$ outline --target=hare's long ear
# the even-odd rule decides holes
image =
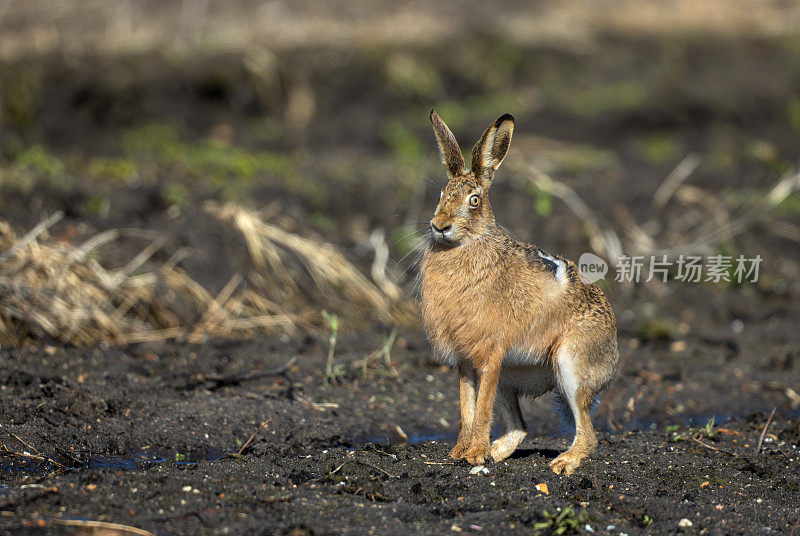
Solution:
[[[514,118],[509,114],[505,114],[497,119],[493,124],[489,126],[473,149],[471,167],[474,177],[482,182],[491,183],[494,171],[500,166],[508,151],[513,133],[514,127]]]
[[[465,162],[463,156],[454,136],[450,130],[434,110],[431,110],[430,119],[432,123],[437,142],[442,158],[443,163],[447,168],[450,176],[458,176],[463,174],[465,170]]]

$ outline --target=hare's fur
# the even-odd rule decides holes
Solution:
[[[441,359],[459,370],[461,423],[459,436],[450,456],[476,464],[484,463],[489,454],[496,462],[510,456],[527,434],[517,398],[521,395],[536,397],[555,388],[573,413],[576,431],[572,446],[549,464],[555,472],[570,474],[597,445],[589,411],[596,396],[611,383],[616,371],[618,356],[615,318],[606,298],[598,286],[581,282],[576,266],[565,258],[549,255],[531,245],[513,240],[496,224],[487,196],[494,174],[508,151],[514,125],[512,116],[506,115],[491,124],[473,150],[471,168],[467,170],[454,136],[435,112],[430,113],[434,131],[449,177],[431,223],[431,242],[421,262],[421,290],[423,318],[430,340]],[[495,399],[505,428],[504,434],[489,445],[489,433]]]

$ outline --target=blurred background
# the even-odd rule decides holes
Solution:
[[[1,1],[0,6],[0,293],[0,341],[4,347],[51,342],[88,344],[173,339],[199,342],[215,336],[292,335],[324,322],[321,310],[333,311],[354,329],[419,328],[413,295],[420,238],[446,175],[434,147],[428,116],[433,106],[454,131],[466,153],[491,120],[506,112],[515,115],[517,131],[491,196],[497,219],[515,236],[576,260],[584,252],[593,252],[612,263],[612,274],[599,283],[613,298],[622,333],[633,347],[650,340],[665,341],[664,351],[685,354],[687,334],[695,327],[724,338],[774,315],[796,320],[800,247],[800,200],[797,164],[800,157],[800,3],[792,1],[590,0],[512,2],[501,8],[482,2],[246,1]],[[762,255],[760,278],[756,283],[651,283],[622,286],[613,281],[614,262],[619,255]],[[796,335],[783,326],[769,337],[780,355],[797,346]]]

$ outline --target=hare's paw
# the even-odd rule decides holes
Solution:
[[[449,455],[452,458],[457,460],[463,458],[465,453],[468,448],[468,443],[459,441],[450,452]]]
[[[490,455],[495,462],[501,461],[509,457],[517,448],[524,438],[526,434],[523,430],[516,430],[507,433],[493,442],[490,449]]]
[[[587,455],[582,453],[571,450],[568,450],[560,455],[549,463],[550,468],[557,474],[564,474],[568,476],[571,475],[580,464],[582,460]]]
[[[471,443],[471,433],[470,429],[466,428],[462,428],[459,433],[456,444],[450,452],[449,456],[454,459],[460,459],[464,457],[464,453],[468,450]]]
[[[484,442],[473,442],[467,450],[461,457],[467,460],[467,462],[473,465],[480,465],[484,464],[489,454],[490,449],[488,441]]]

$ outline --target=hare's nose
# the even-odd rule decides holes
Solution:
[[[441,228],[438,228],[432,220],[431,222],[431,227],[433,231],[438,233],[443,234],[449,230],[451,229],[452,225],[447,225]]]

